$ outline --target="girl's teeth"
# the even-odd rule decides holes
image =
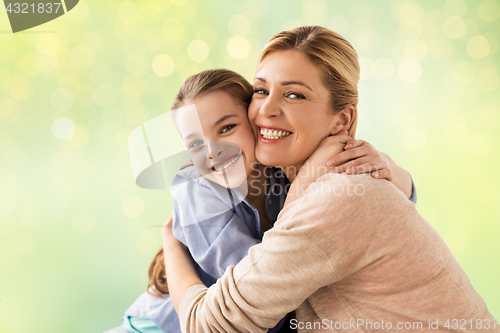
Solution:
[[[217,171],[220,171],[227,168],[228,167],[232,164],[238,159],[239,155],[237,156],[231,160],[225,163],[221,166],[215,167],[216,172]]]

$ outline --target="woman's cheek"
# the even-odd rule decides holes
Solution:
[[[257,114],[260,107],[258,102],[257,102],[254,98],[249,106],[248,113],[248,117],[251,125],[254,125],[254,122]]]

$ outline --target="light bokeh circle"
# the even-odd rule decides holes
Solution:
[[[226,47],[228,54],[232,57],[236,59],[245,59],[248,55],[250,51],[250,44],[247,39],[241,36],[234,36],[230,38],[229,37],[228,43],[227,41]]]
[[[52,124],[52,132],[55,137],[60,140],[68,140],[72,138],[75,134],[76,130],[76,126],[72,120],[64,117],[55,120]]]
[[[144,213],[145,207],[144,203],[142,199],[136,196],[130,196],[126,198],[125,198],[122,204],[122,211],[125,216],[131,219],[134,219],[140,217]]]
[[[162,77],[166,77],[170,76],[173,72],[175,68],[175,64],[172,58],[169,56],[165,54],[160,54],[155,57],[152,63],[152,68],[154,73],[159,76]]]
[[[208,45],[203,41],[198,39],[190,42],[187,48],[187,52],[188,56],[192,61],[197,62],[202,62],[208,58],[210,51],[210,49]]]
[[[414,60],[407,60],[401,64],[399,68],[399,75],[401,79],[405,82],[411,83],[417,81],[420,77],[422,73],[422,68],[420,64],[416,61]]]

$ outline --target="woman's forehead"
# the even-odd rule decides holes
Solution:
[[[291,82],[298,81],[300,82],[305,80],[321,82],[321,78],[319,68],[314,64],[303,54],[299,51],[295,50],[288,50],[286,51],[275,51],[266,56],[259,65],[255,77],[255,81],[262,81],[262,79],[266,81],[280,81]]]

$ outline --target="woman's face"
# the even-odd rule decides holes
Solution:
[[[218,90],[202,96],[194,100],[191,104],[176,110],[175,121],[190,155],[191,159],[201,175],[211,181],[228,188],[238,188],[251,173],[253,165],[256,161],[254,152],[255,146],[254,136],[247,117],[247,111],[245,107],[235,102],[228,93]]]
[[[335,123],[338,117],[332,114],[329,103],[330,95],[322,81],[320,70],[314,65],[298,50],[272,52],[259,64],[254,82],[254,94],[248,112],[249,119],[257,136],[255,154],[258,161],[265,165],[299,168],[324,138],[334,133]]]

